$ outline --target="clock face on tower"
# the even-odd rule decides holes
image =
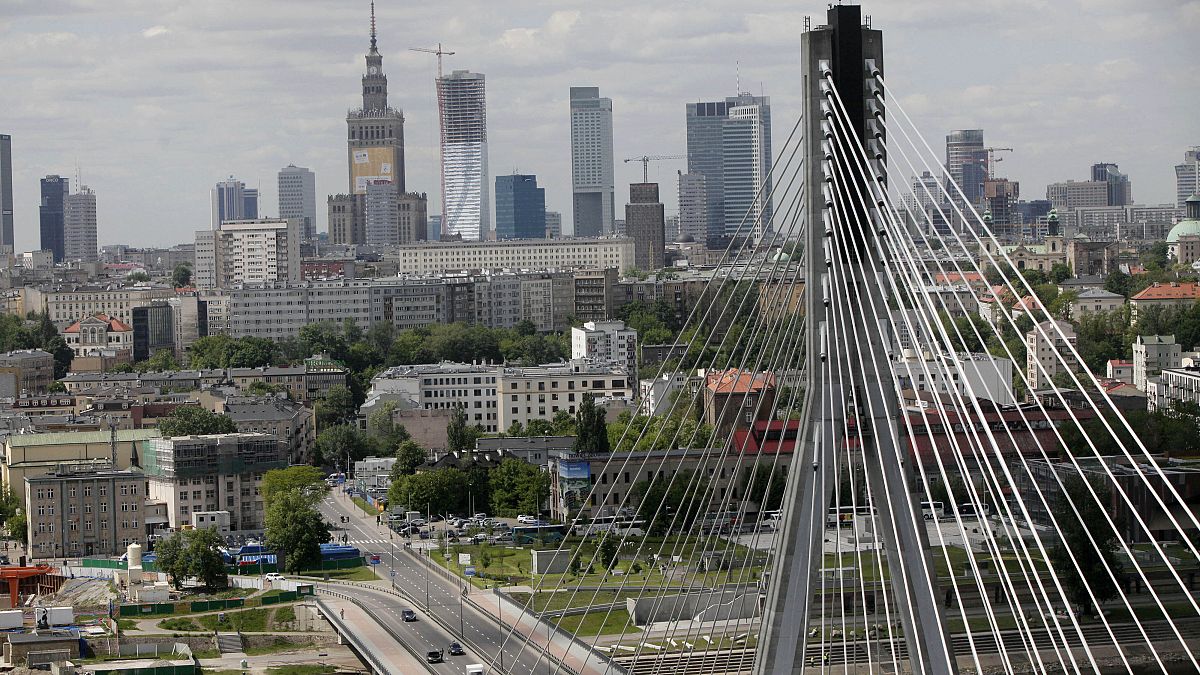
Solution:
[[[374,66],[372,66],[368,68],[368,72],[370,75],[374,75],[378,73],[378,68]]]

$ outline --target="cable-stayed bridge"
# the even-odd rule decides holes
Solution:
[[[548,575],[533,588],[558,600],[526,610],[543,620],[545,631],[510,631],[512,642],[570,640],[593,649],[586,657],[546,661],[547,673],[719,673],[1200,672],[1200,611],[1196,591],[1199,496],[1176,463],[1152,455],[1085,367],[1072,338],[1040,302],[1027,303],[1025,314],[1000,312],[961,322],[1002,295],[1037,298],[1035,289],[1005,252],[1004,241],[952,181],[944,201],[923,182],[889,181],[889,175],[942,174],[935,154],[889,88],[884,67],[883,33],[864,23],[858,7],[838,5],[801,36],[804,107],[756,199],[773,201],[769,222],[744,222],[743,232],[763,234],[757,241],[731,243],[721,262],[741,274],[716,277],[686,322],[683,341],[668,356],[663,372],[703,372],[699,394],[681,389],[657,416],[695,421],[702,406],[716,433],[701,440],[699,424],[660,424],[635,416],[617,445],[636,449],[605,456],[602,477],[635,476],[643,488],[603,492],[607,514],[637,513],[636,521],[589,530],[583,545],[565,544],[556,553],[573,567],[594,565],[606,552],[656,569],[641,575],[607,573],[600,585],[570,585],[566,575]],[[992,278],[967,294],[929,292],[934,278]],[[587,622],[560,623],[574,608],[604,627],[616,620],[619,633],[583,630]],[[1023,403],[1001,401],[990,383],[1007,379],[1026,396]],[[748,532],[771,531],[759,560],[754,536],[738,536],[731,523]],[[718,471],[747,477],[741,491],[715,479]],[[778,513],[760,506],[772,494],[781,495]]]

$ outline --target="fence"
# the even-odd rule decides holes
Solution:
[[[245,606],[245,600],[241,598],[223,599],[203,601],[193,601],[189,603],[191,612],[199,612],[219,610],[234,608],[240,608]]]

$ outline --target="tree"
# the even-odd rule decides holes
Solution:
[[[184,550],[185,546],[184,533],[180,531],[158,541],[155,547],[156,559],[156,567],[165,574],[177,590],[181,590],[188,573],[188,567]]]
[[[279,394],[284,394],[290,398],[290,392],[286,386],[281,384],[271,384],[264,381],[254,381],[246,389],[246,393],[253,396],[276,396]]]
[[[223,555],[220,550],[225,542],[214,526],[187,531],[185,554],[188,561],[188,574],[198,579],[206,589],[223,588],[229,584]]]
[[[697,476],[691,469],[678,472],[673,478],[663,475],[634,484],[632,491],[639,499],[638,516],[649,524],[651,532],[661,534],[673,526],[676,531],[686,531],[697,517],[702,506],[700,498],[707,493],[708,479],[702,475]]]
[[[459,453],[473,450],[477,439],[482,435],[482,431],[478,426],[472,427],[467,425],[467,417],[464,407],[459,405],[452,411],[451,418],[447,425],[447,450],[453,453]]]
[[[325,397],[317,402],[316,407],[317,427],[321,428],[346,423],[356,418],[358,409],[352,394],[347,386],[338,384],[330,387]]]
[[[395,452],[396,461],[392,468],[390,477],[393,481],[401,476],[412,475],[420,465],[426,461],[428,454],[424,448],[417,442],[410,439],[400,443]]]
[[[175,288],[189,287],[191,283],[192,273],[191,265],[186,262],[181,262],[173,268],[172,277],[172,283]]]
[[[1127,298],[1130,296],[1132,288],[1132,279],[1129,275],[1118,269],[1113,271],[1105,278],[1104,285],[1104,289],[1110,292],[1121,295]]]
[[[1062,542],[1050,551],[1050,561],[1059,575],[1068,598],[1079,606],[1083,615],[1090,615],[1094,607],[1088,593],[1088,585],[1098,602],[1103,602],[1116,597],[1119,590],[1105,569],[1105,565],[1116,573],[1120,568],[1114,553],[1119,541],[1116,532],[1107,526],[1101,504],[1109,504],[1111,497],[1107,486],[1093,486],[1100,504],[1090,494],[1082,476],[1072,475],[1063,480],[1064,494],[1055,504],[1052,511],[1062,535]],[[1072,502],[1079,513],[1078,518],[1071,507]]]
[[[1147,250],[1142,253],[1140,257],[1140,261],[1147,269],[1154,270],[1158,270],[1167,269],[1169,262],[1169,247],[1166,241],[1159,241],[1154,244]]]
[[[1068,279],[1072,276],[1072,271],[1070,265],[1063,263],[1054,263],[1048,276],[1052,282],[1058,284]]]
[[[179,369],[179,365],[175,358],[172,350],[168,349],[159,349],[143,363],[143,371],[155,372],[174,371]]]
[[[269,339],[254,337],[234,338],[221,334],[198,338],[187,349],[189,367],[197,369],[212,369],[236,367],[256,368],[274,365],[280,358],[282,351],[279,344]]]
[[[609,452],[610,446],[607,426],[604,410],[595,405],[593,397],[585,394],[576,415],[576,425],[577,434],[573,449],[577,454],[586,455],[603,455]]]
[[[294,574],[304,570],[320,568],[321,560],[321,544],[330,541],[331,537],[328,524],[317,510],[310,494],[299,488],[291,488],[274,494],[265,515],[265,542],[268,548],[283,556],[284,570]],[[264,498],[267,481],[264,477]],[[308,469],[312,467],[297,467]]]
[[[19,538],[24,539],[26,535],[24,515],[20,507],[20,502],[13,490],[6,486],[0,494],[0,522],[6,530],[10,538]]]
[[[786,486],[786,472],[780,467],[772,468],[770,464],[765,462],[757,462],[752,466],[743,467],[742,488],[745,499],[757,503],[761,511],[778,510],[782,503],[783,494]]]
[[[350,461],[360,460],[375,453],[375,443],[360,430],[348,425],[338,425],[325,428],[319,433],[314,444],[314,455],[311,462],[314,466],[333,465],[337,463],[346,461],[348,455]]]
[[[461,470],[449,467],[402,477],[395,481],[389,489],[388,498],[389,505],[401,505],[413,510],[426,511],[441,514],[463,510],[467,498],[468,488],[467,475]]]
[[[274,497],[294,490],[314,504],[319,503],[328,491],[324,473],[316,467],[305,465],[298,465],[280,469],[270,470],[265,473],[262,480],[261,489],[265,506],[269,509]]]
[[[175,437],[179,436],[236,433],[237,429],[235,423],[227,416],[211,412],[197,405],[182,405],[177,407],[167,416],[159,421],[158,428],[163,437]]]
[[[136,271],[126,276],[126,280],[133,283],[143,283],[151,281],[150,275],[143,271]]]
[[[56,379],[60,379],[66,376],[70,371],[70,367],[74,356],[74,352],[70,346],[68,346],[63,338],[56,336],[43,344],[43,350],[48,352],[54,357],[54,374]]]
[[[517,459],[507,458],[489,473],[490,503],[494,515],[511,517],[521,514],[539,514],[542,499],[549,496],[550,481],[549,475],[538,467]]]
[[[403,442],[409,439],[410,435],[404,426],[395,422],[394,414],[399,405],[394,401],[386,401],[376,410],[372,411],[368,417],[368,431],[375,437],[383,452],[390,454]]]
[[[604,569],[611,570],[615,565],[619,556],[619,547],[615,536],[611,533],[606,533],[601,540],[597,548],[596,555]]]

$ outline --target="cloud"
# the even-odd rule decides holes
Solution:
[[[168,34],[172,31],[165,26],[157,25],[148,28],[142,31],[143,37],[149,38],[153,38]]]

